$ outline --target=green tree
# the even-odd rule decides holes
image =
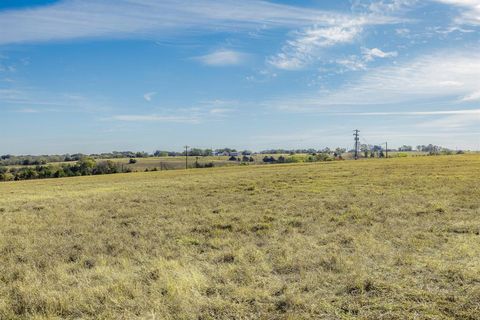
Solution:
[[[80,159],[77,163],[78,168],[81,175],[91,175],[93,171],[93,167],[94,169],[96,165],[96,163],[94,159],[89,157],[85,157],[85,158]]]

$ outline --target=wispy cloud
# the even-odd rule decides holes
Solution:
[[[288,40],[277,54],[267,58],[267,63],[277,68],[287,70],[297,70],[302,69],[321,57],[323,52],[327,48],[344,44],[349,44],[355,42],[367,27],[377,25],[394,24],[407,21],[405,19],[395,18],[391,16],[386,16],[382,13],[370,10],[367,14],[354,15],[346,19],[338,19],[333,23],[326,25],[315,24],[301,29],[291,33],[292,39]],[[375,47],[370,54],[371,57],[389,57],[395,53],[385,53]]]
[[[416,0],[373,0],[368,3],[363,2],[363,6],[367,8],[372,12],[381,13],[396,13],[410,9],[414,5],[420,1]],[[357,0],[357,5],[361,5],[362,2]]]
[[[398,56],[398,52],[397,51],[385,52],[380,49],[376,48],[369,49],[367,48],[362,48],[362,54],[364,55],[364,59],[367,61],[371,61],[375,59],[376,58],[389,58]]]
[[[199,119],[195,117],[171,116],[166,116],[154,114],[144,115],[136,115],[130,114],[128,115],[116,115],[111,118],[112,120],[130,122],[162,122],[185,123],[198,123]]]
[[[480,54],[475,50],[467,51],[444,51],[429,55],[425,55],[404,63],[397,65],[372,69],[363,75],[359,80],[327,93],[289,99],[284,97],[273,103],[283,110],[298,111],[307,111],[320,110],[328,106],[345,105],[390,105],[409,102],[421,103],[425,101],[431,102],[440,99],[449,103],[456,103],[469,100],[473,101],[480,90]]]
[[[355,55],[350,56],[346,58],[340,59],[335,60],[334,62],[339,65],[342,66],[348,70],[353,71],[364,70],[368,67],[367,66],[364,60],[360,58]]]
[[[462,9],[461,15],[456,18],[456,22],[460,24],[480,25],[480,2],[477,0],[433,0],[445,4],[456,6]]]
[[[480,124],[480,109],[463,109],[461,110],[440,110],[418,111],[398,111],[376,112],[339,112],[323,113],[326,115],[345,116],[376,117],[374,116],[389,117],[420,117],[423,119],[427,119],[414,125],[415,128],[425,128],[438,130],[441,131],[448,131],[455,128],[467,128],[473,126],[478,127]]]
[[[233,113],[236,109],[237,101],[231,101],[218,99],[211,101],[201,101],[189,107],[158,107],[157,112],[153,112],[148,114],[115,114],[103,119],[124,122],[150,122],[173,123],[187,123],[196,124],[208,121],[213,121],[224,120],[228,115]]]
[[[276,68],[288,70],[295,70],[302,69],[318,56],[320,49],[333,46],[339,44],[352,42],[362,30],[361,24],[348,25],[329,27],[312,27],[299,31],[294,34],[295,38],[288,41],[283,47],[280,53],[267,59],[268,63]]]
[[[74,112],[89,113],[99,113],[109,109],[107,101],[100,97],[86,97],[81,95],[68,93],[54,92],[44,90],[40,90],[35,88],[15,85],[15,81],[8,82],[9,88],[0,89],[0,105],[11,111],[23,113],[44,112],[70,113]]]
[[[264,28],[296,28],[313,24],[320,25],[334,25],[340,20],[349,20],[349,15],[307,8],[285,5],[265,1],[251,0],[236,1],[232,0],[217,1],[213,0],[164,0],[160,1],[150,0],[119,0],[114,2],[110,1],[90,0],[66,0],[55,4],[34,8],[0,12],[0,44],[73,39],[89,37],[127,37],[171,34],[179,30],[187,30],[191,32],[237,30],[254,30],[260,26]]]
[[[232,109],[226,108],[212,108],[209,112],[214,115],[224,115],[228,113],[232,112]]]
[[[449,130],[453,128],[466,128],[471,127],[477,129],[480,125],[480,110],[477,110],[477,112],[467,113],[462,113],[454,114],[437,119],[426,121],[418,125],[418,127],[431,128],[436,128],[440,130]],[[480,134],[479,137],[480,140]]]
[[[244,63],[248,58],[248,54],[232,50],[221,49],[206,55],[193,58],[197,60],[206,65],[213,66],[224,66],[239,65]]]
[[[460,100],[464,102],[480,101],[480,90],[478,91],[477,91],[467,95]]]
[[[404,112],[400,111],[394,112],[338,112],[333,114],[337,115],[360,116],[425,116],[448,115],[480,115],[480,109],[466,109],[464,110],[451,110],[417,111],[412,111]]]
[[[144,98],[147,102],[151,102],[153,98],[157,93],[158,92],[147,92],[149,93],[145,93],[143,97],[144,97]]]

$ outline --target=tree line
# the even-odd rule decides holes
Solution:
[[[22,166],[23,167],[0,167],[0,181],[14,181],[36,179],[55,178],[79,176],[95,175],[121,173],[131,172],[131,169],[119,163],[110,160],[97,162],[93,158],[85,157],[72,164],[50,165]]]
[[[78,161],[85,158],[100,159],[108,159],[131,158],[143,158],[152,156],[146,152],[141,152],[121,151],[123,152],[114,151],[114,152],[95,154],[91,154],[87,155],[82,153],[57,155],[40,155],[36,156],[32,155],[20,155],[18,156],[9,154],[0,156],[0,166],[4,166],[19,165],[29,166],[44,165],[48,163],[69,162],[73,162]]]

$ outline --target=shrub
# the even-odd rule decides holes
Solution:
[[[263,158],[263,162],[268,163],[274,163],[275,161],[274,157],[272,156],[268,157],[270,156],[266,156]]]
[[[129,160],[129,164],[133,164],[137,163],[137,160],[133,158],[130,158]]]
[[[0,181],[13,181],[15,179],[14,175],[8,172],[3,172],[5,173],[0,173]]]

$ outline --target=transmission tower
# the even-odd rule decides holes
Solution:
[[[188,150],[189,146],[185,145],[187,146],[184,146],[185,150],[185,169],[188,169]]]
[[[356,160],[360,157],[358,156],[359,154],[359,132],[361,132],[357,129],[355,129],[354,132],[354,142],[355,140],[354,149],[354,159]]]

